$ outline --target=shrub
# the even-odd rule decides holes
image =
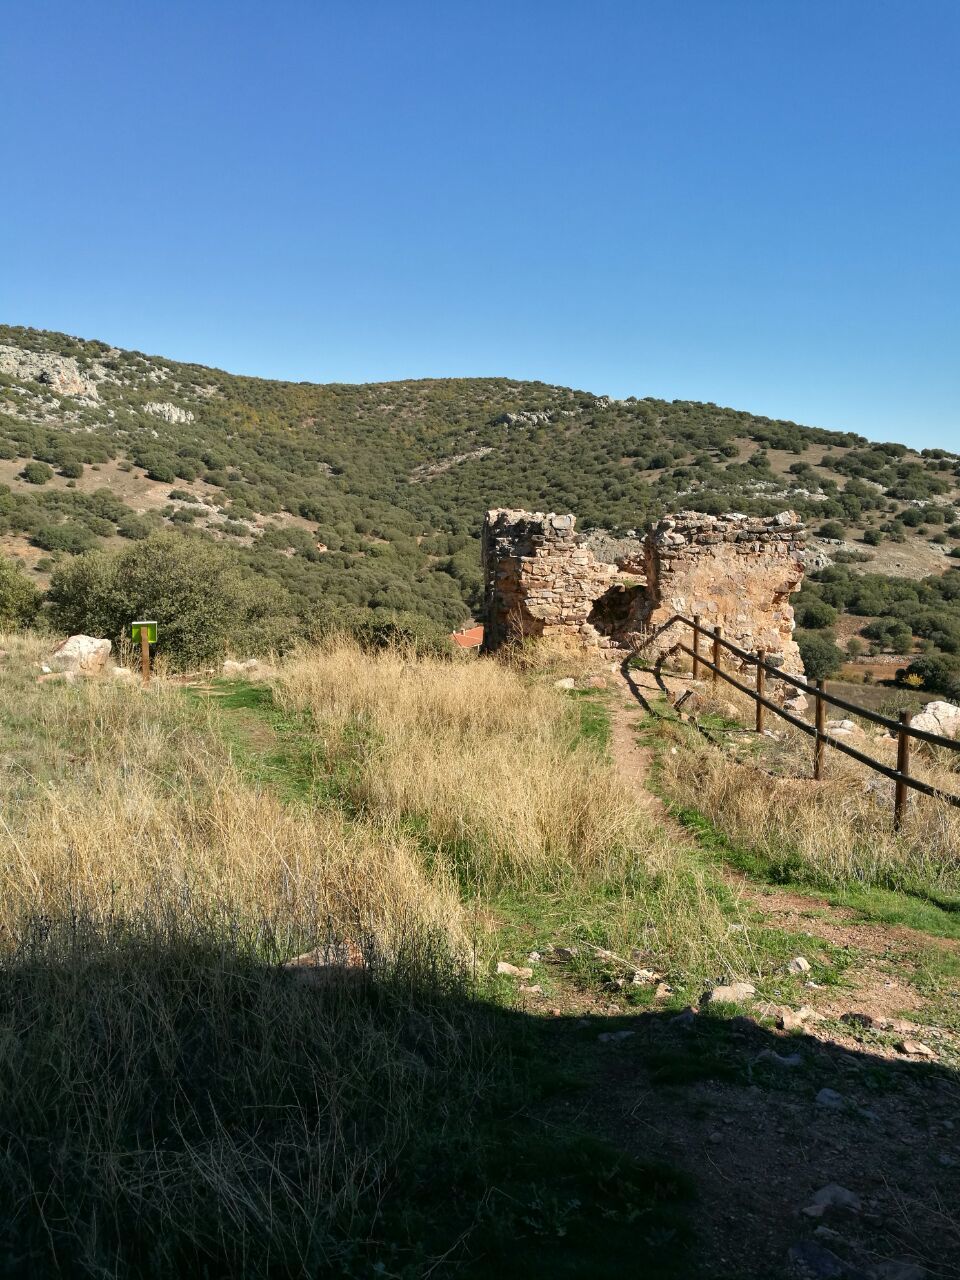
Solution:
[[[118,553],[90,552],[64,565],[54,574],[49,593],[53,620],[58,627],[119,640],[128,635],[130,621],[142,617],[156,618],[159,627],[158,650],[180,663],[199,663],[221,658],[228,649],[260,653],[289,646],[297,629],[289,596],[279,584],[254,575],[225,550],[200,539],[158,532]]]
[[[29,626],[35,619],[42,599],[41,594],[16,562],[0,555],[0,626],[7,628],[16,628]]]
[[[845,527],[838,521],[834,520],[825,522],[818,530],[819,536],[824,538],[838,540],[843,540],[845,536]]]
[[[868,528],[864,533],[863,540],[867,545],[874,546],[880,545],[884,536],[881,530],[874,528]]]
[[[23,479],[28,483],[36,485],[44,485],[53,477],[54,473],[51,467],[46,463],[35,461],[30,461],[24,467],[20,474]]]
[[[83,475],[84,469],[83,463],[76,461],[68,461],[63,463],[60,469],[61,476],[70,479],[75,479],[79,478]]]
[[[844,656],[831,633],[820,631],[806,631],[798,630],[795,637],[800,650],[806,674],[814,679],[825,679],[836,674],[843,664]]]
[[[796,620],[799,627],[807,629],[820,629],[834,625],[838,618],[838,611],[828,603],[816,597],[799,600],[796,610]]]

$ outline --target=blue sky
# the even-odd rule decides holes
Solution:
[[[320,381],[483,374],[532,377],[609,393],[700,399],[881,438],[960,449],[960,5],[954,0],[615,0],[261,1],[46,3],[5,5],[0,31],[2,206],[0,213],[0,318],[253,374]]]

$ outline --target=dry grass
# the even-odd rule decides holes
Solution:
[[[715,889],[682,846],[644,810],[610,761],[579,736],[579,705],[553,688],[553,655],[547,655],[546,682],[532,680],[529,652],[521,670],[492,661],[415,659],[396,650],[368,656],[347,641],[295,656],[281,670],[277,695],[290,711],[309,714],[332,768],[347,755],[346,785],[351,805],[367,820],[402,824],[421,839],[432,867],[460,883],[465,899],[526,895],[534,902],[564,898],[571,928],[589,931],[598,922],[608,946],[642,946],[678,972],[732,973],[744,963]]]
[[[15,1138],[0,1152],[0,1247],[28,1273],[195,1275],[205,1258],[232,1274],[309,1274],[336,1265],[345,1241],[370,1230],[399,1153],[441,1098],[467,1109],[489,1070],[483,1037],[464,1013],[442,1012],[429,1023],[429,1052],[423,1057],[408,1024],[410,1003],[439,1010],[463,984],[451,956],[464,949],[463,910],[451,887],[425,868],[417,847],[393,826],[345,823],[334,814],[290,810],[240,778],[221,739],[178,690],[94,682],[36,685],[34,661],[47,645],[9,638],[3,672],[5,746],[0,860],[0,1126]],[[322,992],[298,982],[277,963],[333,936],[358,940],[382,985]]]
[[[661,779],[666,791],[677,802],[704,815],[732,841],[754,851],[782,875],[828,886],[866,885],[921,893],[956,893],[960,888],[960,811],[914,792],[902,832],[892,832],[893,783],[839,752],[827,750],[824,781],[811,781],[812,739],[770,714],[767,721],[778,737],[749,747],[738,763],[731,752],[741,745],[728,739],[721,747],[690,733],[677,740],[678,752],[662,754]],[[915,752],[913,775],[948,793],[960,794],[960,756],[950,751],[930,752],[925,748]],[[896,765],[896,744],[875,737],[876,727],[863,721],[867,736],[851,743],[891,767]],[[713,708],[732,702],[744,724],[752,724],[753,704],[724,686]]]
[[[553,690],[530,683],[514,671],[488,661],[455,663],[410,659],[398,651],[367,656],[345,642],[287,663],[280,676],[280,696],[288,707],[310,712],[329,752],[353,750],[355,767],[349,790],[359,809],[382,820],[413,819],[451,873],[469,874],[468,888],[486,892],[505,883],[555,883],[575,873],[585,878],[608,878],[629,859],[644,858],[657,836],[606,760],[587,746],[573,747],[579,724],[577,710]]]
[[[0,673],[4,752],[0,780],[0,1127],[16,1137],[0,1149],[0,1250],[34,1275],[364,1274],[407,1152],[424,1141],[468,1151],[473,1114],[509,1072],[509,1055],[475,996],[472,924],[479,906],[520,894],[528,904],[569,903],[573,927],[620,946],[640,945],[678,973],[743,973],[748,934],[735,933],[709,881],[640,809],[595,744],[581,739],[577,704],[526,674],[489,662],[415,661],[397,652],[371,657],[344,643],[298,656],[281,671],[276,694],[290,713],[312,723],[321,763],[339,780],[328,804],[287,806],[238,768],[209,711],[162,681],[150,688],[102,681],[36,684],[37,665],[50,641],[7,637]],[[295,980],[281,962],[333,937],[360,943],[376,981],[322,988]]]

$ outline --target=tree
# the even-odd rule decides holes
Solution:
[[[837,645],[831,632],[815,631],[810,632],[799,630],[794,634],[800,651],[806,674],[815,679],[825,679],[836,674],[844,663],[844,655]]]
[[[806,629],[820,629],[832,626],[837,622],[838,612],[834,607],[825,601],[815,596],[800,597],[795,612],[796,620],[799,627]]]
[[[29,626],[35,619],[42,599],[41,594],[16,562],[5,557],[0,557],[0,626],[10,629]]]
[[[282,586],[248,571],[231,553],[203,539],[158,532],[117,553],[91,551],[63,565],[54,574],[48,596],[54,624],[68,631],[81,631],[118,641],[129,634],[131,620],[146,617],[158,620],[159,650],[180,663],[201,663],[220,658],[229,648],[247,654],[282,649],[290,644],[298,627],[290,599]]]

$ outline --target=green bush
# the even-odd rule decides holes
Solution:
[[[802,658],[806,674],[813,679],[826,679],[836,674],[844,663],[844,655],[837,645],[831,633],[822,631],[803,631],[798,629],[795,636]]]
[[[819,536],[828,539],[843,540],[845,536],[845,526],[838,521],[834,520],[825,522],[818,530]]]
[[[158,532],[118,553],[88,552],[56,570],[49,591],[52,621],[63,630],[102,636],[118,641],[129,634],[130,621],[147,616],[158,621],[158,650],[180,664],[194,664],[220,659],[229,649],[246,654],[285,649],[293,640],[297,626],[289,596],[280,585],[253,574],[224,549],[201,539]]]
[[[833,626],[837,621],[839,615],[835,608],[823,600],[816,597],[801,598],[796,607],[795,615],[798,626],[805,629],[820,629]]]
[[[70,479],[75,479],[79,478],[83,475],[84,469],[83,463],[76,461],[66,461],[60,468],[60,474],[64,477]]]
[[[0,555],[0,626],[7,628],[17,628],[29,626],[35,621],[42,598],[41,594],[16,562]]]
[[[53,477],[54,473],[51,467],[46,463],[35,461],[30,461],[24,467],[20,474],[23,479],[28,483],[36,485],[44,485]]]

